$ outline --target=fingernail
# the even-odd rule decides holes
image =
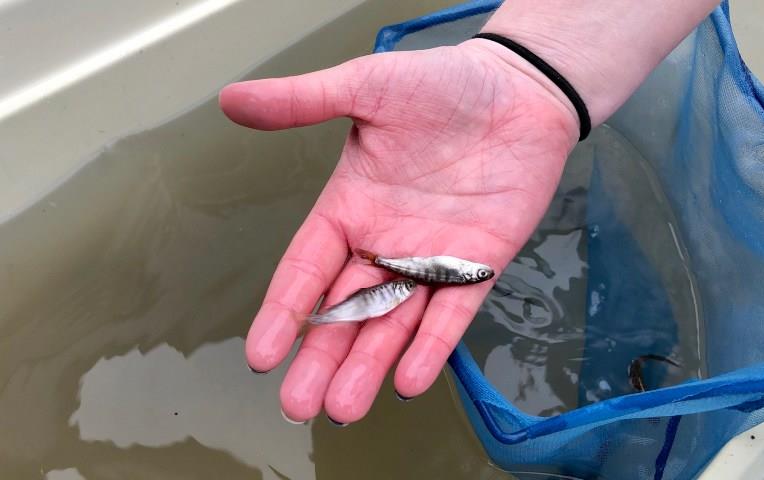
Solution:
[[[270,372],[267,371],[259,371],[253,368],[252,366],[248,365],[247,365],[250,371],[255,374],[260,375],[264,375]]]
[[[296,425],[303,425],[307,423],[307,420],[300,422],[291,419],[287,416],[283,410],[282,408],[281,410],[281,414],[284,420],[291,424]]]
[[[339,427],[345,427],[349,424],[347,423],[342,423],[337,421],[333,419],[329,416],[327,415],[328,420],[336,426]]]
[[[396,398],[400,401],[403,402],[409,402],[415,397],[406,397],[402,395],[396,390],[394,390]]]

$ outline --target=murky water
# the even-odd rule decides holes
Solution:
[[[690,268],[668,204],[650,165],[615,131],[603,126],[573,152],[552,204],[537,231],[499,279],[465,338],[484,374],[498,390],[526,413],[549,416],[590,403],[633,392],[627,373],[630,361],[643,354],[658,354],[671,357],[682,364],[678,369],[659,362],[645,364],[644,377],[647,388],[655,388],[702,376],[701,313]]]
[[[512,478],[489,465],[444,377],[425,395],[406,405],[395,400],[389,380],[366,420],[339,430],[322,417],[302,427],[285,423],[279,414],[278,391],[284,368],[265,376],[252,376],[243,360],[243,338],[277,261],[332,170],[349,125],[345,120],[288,132],[258,133],[234,126],[223,117],[213,99],[169,123],[114,144],[68,182],[21,216],[0,227],[0,478],[96,479],[409,478],[480,479]],[[506,396],[527,412],[550,415],[617,394],[626,388],[626,366],[612,361],[613,377],[600,373],[584,378],[587,363],[610,351],[670,354],[682,362],[683,369],[653,376],[657,386],[700,374],[699,312],[670,215],[648,167],[612,132],[601,130],[574,154],[551,209],[534,237],[501,278],[466,338],[487,375]],[[588,248],[606,222],[592,221],[588,188],[595,163],[600,169],[618,217],[624,225],[652,225],[635,231],[636,243],[662,283],[677,326],[656,348],[655,340],[631,341],[633,332],[587,332],[587,318],[614,295],[613,284],[591,291]],[[281,75],[319,68],[367,52],[377,26],[434,9],[442,2],[421,2],[393,19],[380,1],[370,2],[258,68],[251,77]],[[340,30],[346,41],[335,42]]]
[[[509,477],[490,466],[443,377],[429,393],[406,405],[396,400],[389,381],[369,416],[360,423],[340,430],[321,417],[305,426],[292,426],[281,419],[277,395],[284,368],[262,377],[250,374],[243,359],[243,338],[279,257],[333,169],[349,125],[346,120],[288,132],[258,133],[235,126],[221,115],[211,92],[210,100],[167,124],[120,141],[100,154],[81,172],[30,210],[0,228],[0,479],[278,479],[411,478],[496,479]],[[400,2],[394,10],[386,1],[369,2],[255,70],[251,77],[282,75],[324,67],[369,51],[378,26],[433,11],[446,1]]]

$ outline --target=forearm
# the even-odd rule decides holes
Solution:
[[[704,19],[720,1],[714,0],[507,0],[490,19],[482,31],[504,35],[529,49],[554,67],[573,85],[587,105],[593,125],[601,124],[625,101],[664,57]],[[523,60],[497,44],[492,49],[515,66]],[[566,98],[562,100],[571,108]]]

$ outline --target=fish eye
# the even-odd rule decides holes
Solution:
[[[485,279],[489,276],[489,272],[483,269],[479,269],[477,273],[479,279]]]

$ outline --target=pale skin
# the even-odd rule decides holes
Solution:
[[[220,93],[220,106],[233,121],[251,128],[273,130],[309,125],[344,116],[354,121],[336,169],[278,265],[262,305],[247,335],[246,358],[251,368],[265,373],[283,362],[300,332],[304,318],[325,291],[327,304],[336,304],[355,290],[392,278],[392,274],[360,261],[345,262],[351,248],[363,248],[389,257],[451,255],[487,264],[500,273],[527,240],[547,208],[559,180],[566,159],[579,137],[578,117],[568,99],[533,67],[499,44],[475,38],[453,47],[365,56],[329,69],[294,77],[258,80],[230,85]],[[287,372],[280,391],[283,413],[295,422],[307,421],[323,411],[336,422],[347,423],[361,419],[370,409],[385,376],[395,363],[394,387],[402,397],[416,397],[432,385],[496,279],[475,285],[434,289],[419,286],[413,297],[391,313],[362,324],[311,326]],[[714,0],[580,0],[507,0],[482,30],[502,34],[526,46],[561,72],[584,98],[595,126],[612,114],[665,56],[719,3]]]

